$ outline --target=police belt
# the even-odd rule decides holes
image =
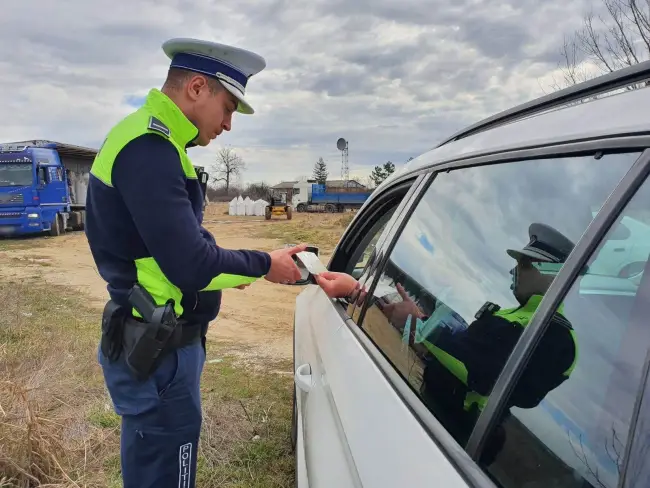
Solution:
[[[131,310],[110,301],[106,304],[102,319],[101,351],[110,362],[117,361],[123,353],[125,362],[138,381],[144,381],[155,371],[166,355],[175,350],[195,343],[204,338],[207,331],[207,324],[192,323],[176,318],[173,308],[173,303],[157,306],[146,290],[136,285],[129,295],[129,301],[144,318],[133,317]]]

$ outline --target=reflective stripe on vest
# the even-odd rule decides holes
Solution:
[[[468,386],[468,372],[464,363],[425,339],[422,343],[433,356],[450,372],[460,381],[466,386]],[[491,314],[525,328],[539,305],[543,297],[540,295],[533,295],[524,306],[508,309],[500,310]],[[488,397],[472,390],[467,392],[464,401],[464,410],[469,411],[475,403],[481,412],[487,403]],[[569,329],[575,347],[574,360],[571,366],[562,374],[568,378],[575,368],[577,362],[578,352],[577,338],[574,329]],[[570,325],[566,319],[562,314],[563,310],[563,305],[560,306],[555,314],[555,320],[566,321]]]
[[[95,158],[90,172],[107,186],[112,187],[112,169],[116,158],[120,152],[129,142],[142,135],[152,133],[164,138],[171,142],[178,153],[182,169],[187,179],[197,179],[196,171],[185,151],[187,144],[194,140],[198,134],[198,130],[187,118],[172,100],[157,89],[151,89],[143,106],[126,117],[111,129]],[[179,317],[183,312],[181,290],[168,280],[153,257],[145,257],[134,260],[138,281],[153,297],[158,306],[173,300],[175,312]],[[202,291],[215,291],[252,283],[259,278],[226,274],[219,274]],[[135,317],[142,317],[134,308],[132,312]]]

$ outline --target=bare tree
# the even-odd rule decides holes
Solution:
[[[270,191],[270,187],[267,183],[263,182],[259,182],[257,183],[250,183],[246,188],[245,192],[250,198],[255,200],[268,198]]]
[[[559,66],[562,72],[562,80],[554,80],[552,87],[558,89],[579,83],[599,75],[637,64],[650,58],[650,0],[601,0],[604,7],[603,14],[595,15],[592,11],[584,17],[582,28],[568,38],[565,37],[560,53],[562,60]],[[647,83],[643,83],[628,87],[628,89],[639,88]],[[596,71],[588,69],[584,61],[594,66]]]
[[[218,151],[216,158],[214,175],[211,180],[215,184],[219,182],[225,182],[226,193],[228,193],[231,183],[235,177],[240,176],[242,172],[247,168],[243,159],[235,153],[233,149],[228,147],[224,147]]]

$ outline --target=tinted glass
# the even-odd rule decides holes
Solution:
[[[575,243],[593,218],[593,209],[597,210],[637,157],[638,153],[525,161],[461,169],[439,174],[426,192],[398,240],[370,301],[362,327],[442,423],[461,444],[465,443],[502,367],[561,263],[554,263],[555,269],[542,271],[540,263],[519,253],[531,240],[529,233],[532,224],[540,224],[566,247],[567,239]],[[520,401],[530,403],[553,381],[549,380]],[[543,243],[535,256],[549,255],[549,243]],[[516,296],[511,286],[516,281]],[[486,301],[495,304],[485,308]]]
[[[504,487],[613,488],[618,486],[630,425],[650,341],[650,275],[647,270],[650,251],[650,226],[639,218],[650,206],[650,182],[646,182],[624,211],[617,225],[613,226],[561,304],[558,313],[567,320],[563,325],[572,329],[577,357],[561,384],[531,408],[509,408],[488,440],[483,464],[499,485]],[[640,444],[633,450],[647,461],[647,435],[638,437]],[[645,476],[637,458],[631,465],[631,479]],[[538,347],[555,339],[559,332],[549,327]],[[545,367],[552,367],[553,357]]]
[[[648,461],[650,454],[650,384],[648,384],[649,376],[645,376],[645,387],[642,392],[639,405],[637,422],[633,427],[630,449],[625,469],[625,479],[624,488],[647,488],[650,484],[650,464]]]

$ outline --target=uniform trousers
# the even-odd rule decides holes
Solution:
[[[197,450],[202,421],[200,390],[200,379],[205,361],[205,344],[204,340],[168,353],[154,373],[146,381],[137,381],[125,363],[124,353],[117,361],[110,363],[99,349],[98,359],[103,371],[105,382],[116,412],[122,418],[120,452],[123,484],[124,488],[194,488],[196,482]]]

